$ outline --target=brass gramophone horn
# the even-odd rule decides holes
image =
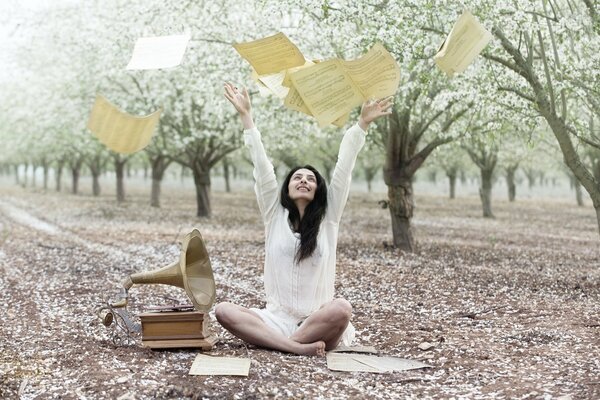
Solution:
[[[210,261],[204,242],[200,233],[197,229],[193,229],[190,233],[186,235],[183,241],[179,260],[162,268],[147,272],[136,273],[129,276],[123,281],[122,298],[110,305],[114,307],[123,307],[127,305],[128,290],[135,284],[166,284],[183,288],[196,309],[201,312],[207,313],[214,302],[216,293],[213,273]]]

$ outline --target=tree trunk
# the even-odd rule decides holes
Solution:
[[[19,170],[19,166],[18,164],[14,166],[15,182],[18,186],[20,183]]]
[[[491,203],[492,187],[492,181],[493,169],[487,169],[481,168],[481,179],[480,196],[482,204],[483,210],[483,217],[490,218],[494,218],[492,211]]]
[[[24,170],[23,179],[21,183],[22,185],[22,187],[26,187],[28,183],[28,173],[29,165],[27,164],[24,165]]]
[[[72,180],[72,193],[74,194],[78,194],[78,187],[79,179],[80,175],[81,165],[82,164],[78,163],[73,166],[71,166]]]
[[[377,172],[377,168],[364,167],[364,171],[365,175],[365,179],[367,183],[368,192],[371,193],[372,191],[372,182]]]
[[[464,170],[461,170],[460,173],[460,181],[462,185],[466,185],[467,183],[467,178],[466,174]]]
[[[36,188],[36,175],[37,165],[33,164],[32,167],[32,187]]]
[[[160,203],[161,183],[165,172],[170,163],[164,156],[158,156],[151,160],[152,169],[151,172],[152,178],[151,201],[151,207],[160,207]]]
[[[574,183],[574,189],[575,189],[577,205],[581,207],[585,205],[584,204],[581,187],[581,183],[577,179],[573,177]]]
[[[56,191],[59,192],[61,191],[62,182],[63,162],[58,162],[55,171],[55,177]]]
[[[229,162],[227,158],[223,158],[223,174],[225,182],[225,189],[227,193],[231,193],[230,179],[230,175]]]
[[[43,189],[47,191],[48,185],[49,167],[47,162],[45,162],[42,164],[43,172]]]
[[[99,196],[101,192],[101,186],[100,188],[99,178],[101,174],[101,169],[99,168],[94,167],[90,167],[90,169],[92,176],[92,190],[93,196]]]
[[[194,181],[196,190],[197,210],[197,217],[211,217],[210,192],[210,170],[204,170],[196,167],[193,170]]]
[[[388,202],[392,223],[393,237],[394,245],[402,250],[412,252],[414,251],[414,238],[411,226],[411,221],[413,214],[414,204],[412,183],[409,178],[399,185],[388,185]]]
[[[508,190],[508,196],[509,202],[514,202],[516,197],[516,190],[515,177],[516,167],[507,167],[506,170],[506,178]]]
[[[533,171],[525,171],[526,176],[528,180],[528,188],[531,189],[534,187],[535,183],[535,175]]]
[[[126,160],[115,159],[115,164],[114,162],[115,167],[116,181],[116,194],[117,202],[124,202],[125,200],[124,177]]]
[[[437,171],[433,170],[430,170],[428,174],[428,178],[429,182],[434,183],[434,184],[437,183]]]
[[[449,179],[449,188],[450,192],[449,197],[451,199],[455,199],[455,191],[457,175],[456,171],[450,171],[452,172],[447,172],[447,175]]]

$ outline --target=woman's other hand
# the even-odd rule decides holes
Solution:
[[[234,107],[237,111],[241,117],[244,129],[250,129],[254,127],[254,124],[252,118],[250,97],[245,87],[243,87],[241,91],[230,82],[226,82],[224,85],[224,95]]]
[[[392,112],[393,100],[393,96],[391,96],[386,98],[377,100],[369,100],[362,104],[361,114],[359,118],[359,125],[365,132],[368,128],[369,124],[381,116],[390,115]]]

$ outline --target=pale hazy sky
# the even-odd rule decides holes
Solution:
[[[72,3],[78,0],[0,0],[0,81],[4,81],[10,78],[15,68],[10,62],[15,49],[19,44],[20,40],[24,39],[27,35],[27,29],[33,28],[27,25],[28,19],[35,14],[47,8],[56,7],[68,3]]]

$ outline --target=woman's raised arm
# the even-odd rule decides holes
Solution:
[[[245,87],[240,91],[230,82],[224,84],[224,95],[232,104],[239,113],[244,129],[244,141],[246,146],[249,150],[254,168],[253,173],[255,180],[255,191],[259,208],[265,225],[270,221],[276,208],[278,201],[278,187],[273,166],[267,156],[263,146],[260,133],[254,124],[252,116],[250,97]]]
[[[358,123],[350,128],[345,134],[342,141],[338,155],[338,159],[333,173],[329,191],[328,192],[328,218],[339,224],[348,196],[352,174],[356,159],[360,150],[364,146],[366,132],[370,123],[381,116],[390,115],[392,106],[393,96],[376,101],[370,100],[364,103],[362,107]]]

